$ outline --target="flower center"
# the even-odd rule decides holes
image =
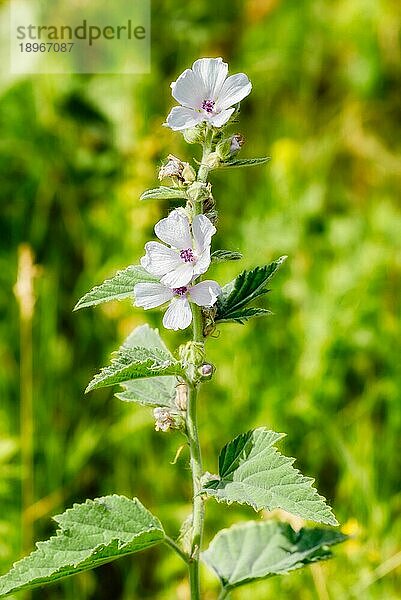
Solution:
[[[202,104],[202,109],[203,109],[208,113],[212,113],[214,109],[215,103],[215,101],[211,100],[204,100]]]
[[[186,249],[184,249],[180,251],[180,258],[186,263],[191,263],[195,262],[195,257],[192,249],[190,248]]]
[[[174,288],[173,287],[172,291],[176,296],[181,297],[185,296],[188,290],[189,289],[185,286],[182,287]]]

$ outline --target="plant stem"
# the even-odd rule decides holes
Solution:
[[[197,411],[197,396],[198,388],[192,385],[189,389],[188,399],[187,422],[187,430],[191,456],[190,463],[192,473],[193,487],[193,505],[192,528],[192,535],[189,568],[189,572],[191,593],[191,600],[198,600],[200,597],[199,580],[199,558],[203,532],[204,512],[204,504],[203,499],[200,494],[201,488],[201,477],[203,472],[200,446],[197,428],[196,409]]]
[[[218,597],[218,600],[223,600],[229,596],[230,592],[231,591],[226,588],[223,588],[220,593]]]
[[[166,535],[164,539],[164,543],[168,545],[187,563],[188,563],[188,557],[187,555],[179,546],[173,539]]]
[[[208,175],[210,168],[207,163],[208,157],[211,151],[213,138],[213,129],[208,128],[205,135],[205,141],[203,145],[203,152],[202,157],[201,164],[199,168],[197,176],[197,180],[203,183],[206,183]]]
[[[201,479],[203,472],[201,453],[197,424],[197,400],[199,384],[188,384],[188,400],[186,424],[188,440],[190,449],[190,465],[192,474],[193,486],[192,538],[189,559],[189,578],[191,594],[191,600],[200,600],[199,560],[202,541],[204,522],[204,501],[201,494]],[[206,183],[210,168],[207,163],[208,157],[212,150],[213,130],[208,127],[205,136],[205,141],[203,145],[202,161],[198,171],[197,178],[199,182]],[[193,322],[193,341],[204,343],[202,311],[200,307],[191,302]],[[203,213],[203,202],[197,202],[193,207],[193,215]]]

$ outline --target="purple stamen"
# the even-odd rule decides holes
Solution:
[[[203,108],[206,112],[211,113],[213,112],[215,104],[215,101],[211,100],[204,100],[202,104],[202,110]]]
[[[174,288],[173,287],[172,291],[174,294],[175,295],[181,297],[185,296],[188,290],[189,289],[185,286],[182,287]]]
[[[191,263],[195,262],[195,257],[192,249],[190,248],[186,249],[184,249],[180,251],[180,257],[184,262],[189,263],[187,262]]]

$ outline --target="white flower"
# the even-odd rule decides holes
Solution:
[[[192,233],[189,220],[185,213],[176,208],[165,218],[159,221],[155,226],[155,232],[158,238],[169,246],[156,242],[148,242],[145,246],[146,254],[141,260],[141,265],[151,274],[161,278],[161,283],[172,288],[178,288],[186,285],[195,277],[205,273],[210,264],[210,249],[211,237],[217,230],[205,215],[196,215],[192,222]]]
[[[173,108],[167,118],[167,125],[174,130],[182,130],[193,127],[204,121],[216,127],[221,127],[228,121],[235,109],[231,108],[250,93],[252,86],[247,76],[241,73],[227,77],[228,71],[228,65],[220,58],[203,58],[194,62],[191,69],[186,69],[171,86],[173,97],[182,105]]]
[[[221,290],[220,286],[214,281],[210,280],[206,280],[193,285],[189,285],[176,288],[167,287],[161,283],[139,283],[135,285],[134,291],[136,299],[135,306],[142,307],[146,310],[162,305],[170,300],[169,305],[163,319],[163,325],[168,329],[178,330],[185,329],[191,324],[192,318],[192,313],[189,300],[200,306],[210,307],[214,305]]]

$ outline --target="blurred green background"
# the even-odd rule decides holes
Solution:
[[[45,539],[54,529],[49,517],[78,500],[115,492],[137,497],[164,522],[172,536],[190,510],[190,480],[185,452],[172,464],[181,436],[154,432],[151,410],[119,402],[108,389],[83,396],[87,382],[134,326],[147,322],[160,326],[162,313],[136,310],[126,301],[72,314],[72,306],[85,291],[128,264],[137,262],[157,220],[171,207],[166,204],[138,202],[140,192],[156,184],[157,167],[170,151],[184,159],[199,158],[199,147],[185,145],[180,134],[160,127],[173,103],[168,85],[199,56],[224,56],[232,72],[245,71],[253,82],[253,92],[243,103],[239,129],[247,138],[242,157],[272,155],[268,166],[213,174],[212,179],[221,217],[214,246],[242,251],[243,264],[216,265],[210,275],[224,284],[242,268],[261,264],[288,253],[288,261],[273,281],[267,304],[276,315],[244,325],[221,325],[219,337],[208,342],[209,357],[218,367],[213,382],[202,391],[200,413],[205,469],[215,473],[218,450],[235,435],[260,424],[289,434],[280,449],[293,456],[304,473],[316,477],[318,490],[329,499],[344,530],[355,537],[337,550],[333,561],[238,590],[232,599],[393,600],[400,598],[401,532],[401,369],[400,365],[401,217],[399,194],[401,179],[401,131],[400,8],[398,0],[249,0],[191,1],[152,0],[152,72],[142,76],[38,76],[11,78],[4,63],[0,91],[0,203],[0,399],[0,567],[2,572],[37,539]],[[98,600],[187,599],[186,571],[166,547],[159,547],[32,593],[32,599]],[[220,505],[211,500],[207,504],[206,542],[217,529],[241,519],[258,518],[251,509]],[[217,581],[204,571],[205,600],[216,599]],[[30,319],[29,290],[25,287],[32,274],[35,305]],[[172,349],[186,336],[163,332]],[[34,429],[34,468],[30,468],[29,428]],[[19,288],[15,288],[19,260],[22,268]],[[29,248],[37,268],[29,268]]]

